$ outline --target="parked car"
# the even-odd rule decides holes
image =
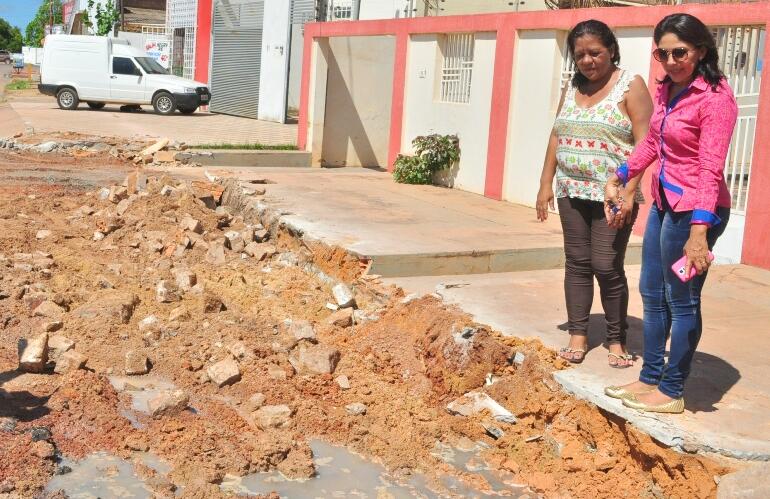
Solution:
[[[152,105],[158,114],[169,115],[178,110],[184,114],[192,114],[202,105],[207,105],[211,98],[211,93],[205,84],[171,75],[157,61],[140,50],[129,45],[127,41],[115,38],[75,35],[48,35],[45,40],[43,57],[40,69],[41,81],[38,88],[42,94],[55,96],[60,109],[75,110],[81,101],[85,101],[91,109],[102,109],[107,102],[127,106]]]
[[[6,50],[0,50],[0,63],[10,64],[12,61],[12,56],[10,52]]]

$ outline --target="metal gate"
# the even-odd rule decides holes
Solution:
[[[718,242],[714,252],[720,261],[727,263],[740,263],[742,246],[755,140],[755,135],[765,40],[765,26],[726,26],[713,28],[719,52],[719,60],[720,66],[735,94],[739,112],[730,147],[725,164],[725,177],[732,196],[731,216],[725,232]]]
[[[258,108],[264,4],[264,0],[215,0],[213,22],[213,45],[211,79],[211,89],[213,96],[210,110],[214,112],[254,118],[258,118]]]

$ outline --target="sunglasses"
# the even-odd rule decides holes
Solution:
[[[678,47],[669,51],[665,49],[660,48],[656,49],[652,52],[654,58],[659,62],[666,62],[669,60],[669,56],[673,57],[674,61],[679,62],[683,61],[687,57],[691,50],[685,47]]]

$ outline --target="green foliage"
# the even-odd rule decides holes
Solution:
[[[53,5],[54,19],[54,24],[62,24],[63,22],[61,2],[56,0],[44,0],[38,10],[32,21],[26,26],[25,35],[25,44],[32,47],[41,47],[45,34],[45,29],[50,23],[51,6]]]
[[[411,184],[431,184],[435,173],[450,167],[459,160],[460,154],[458,137],[454,135],[445,135],[433,134],[425,136],[418,136],[412,142],[415,152],[414,156],[399,155],[394,163],[394,170],[393,174],[395,182]]]
[[[26,80],[16,80],[6,85],[5,89],[10,91],[17,90],[25,90],[30,88],[30,82]]]
[[[88,11],[84,13],[83,20],[84,25],[91,29],[96,36],[106,36],[112,32],[115,24],[120,20],[120,12],[113,0],[107,0],[103,7],[101,3],[95,4],[95,0],[88,0]],[[94,19],[92,20],[89,15],[90,11],[94,11]]]
[[[0,50],[7,50],[12,53],[19,53],[22,51],[23,39],[22,35],[18,27],[12,26],[4,19],[0,18]]]
[[[432,174],[420,157],[416,156],[399,155],[394,163],[394,167],[393,176],[395,181],[399,183],[412,184],[432,184]]]

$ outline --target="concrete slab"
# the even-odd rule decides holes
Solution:
[[[564,258],[560,223],[556,214],[543,224],[536,220],[534,210],[523,206],[491,200],[482,196],[461,191],[431,186],[416,186],[395,184],[387,172],[357,168],[327,169],[261,169],[256,172],[241,168],[206,168],[215,175],[235,176],[244,181],[267,177],[272,183],[266,185],[265,201],[271,206],[286,212],[285,221],[316,237],[372,260],[371,273],[387,276],[436,275],[514,271],[562,267]],[[634,238],[627,257],[628,262],[639,262],[641,240]]]
[[[311,154],[305,151],[289,150],[196,150],[187,151],[192,155],[191,160],[205,166],[230,167],[278,167],[307,168],[311,167]]]
[[[628,383],[638,376],[638,367],[622,370],[611,369],[607,364],[606,350],[602,345],[605,332],[597,285],[589,337],[590,349],[583,364],[557,373],[556,378],[568,391],[628,420],[663,443],[686,451],[705,450],[743,459],[770,460],[770,379],[766,372],[770,338],[767,325],[770,321],[770,272],[741,265],[714,267],[704,290],[703,299],[704,332],[685,393],[686,411],[683,415],[648,415],[623,407],[620,402],[603,395],[605,385]],[[563,270],[538,271],[480,275],[396,278],[385,280],[417,293],[438,293],[448,302],[457,304],[476,318],[508,335],[539,338],[546,345],[555,349],[567,345],[566,312],[563,293]],[[638,291],[639,266],[626,266],[631,292],[629,308],[629,348],[640,355],[642,344],[642,306]]]

